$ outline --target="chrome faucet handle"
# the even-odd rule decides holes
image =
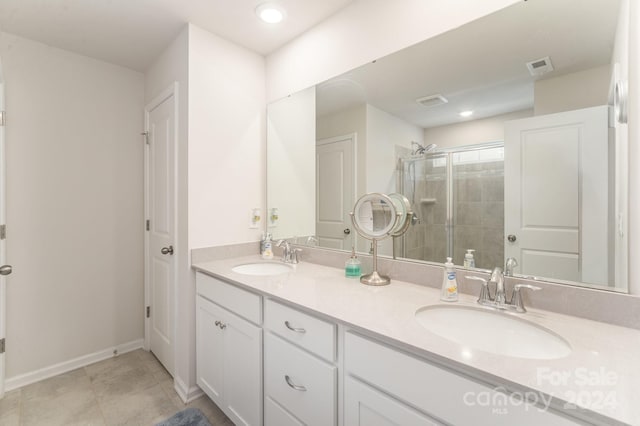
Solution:
[[[521,291],[520,290],[524,288],[533,291],[537,291],[542,289],[539,287],[527,284],[515,284],[513,291],[512,299],[510,304],[515,307],[516,312],[523,313],[527,312],[522,299]]]
[[[290,263],[297,264],[300,262],[300,256],[299,256],[302,251],[302,249],[298,248],[294,248],[291,250],[290,257]]]
[[[482,282],[482,287],[477,301],[479,304],[483,304],[487,303],[491,301],[490,291],[488,285],[488,280],[480,277],[472,276],[465,276],[465,278],[474,281],[478,281]]]
[[[277,247],[282,247],[284,244],[282,258],[283,262],[288,263],[290,263],[291,255],[291,248],[289,242],[285,239],[280,239],[276,244]]]

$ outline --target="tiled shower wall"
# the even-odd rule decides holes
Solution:
[[[504,161],[490,162],[459,165],[454,165],[453,199],[454,239],[454,251],[453,256],[455,264],[462,266],[466,249],[474,249],[476,267],[490,269],[496,266],[504,266]]]

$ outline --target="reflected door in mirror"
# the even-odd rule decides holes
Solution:
[[[354,203],[355,190],[354,185],[354,153],[355,135],[319,140],[316,149],[316,177],[317,187],[316,194],[317,200],[316,204],[317,212],[316,234],[320,246],[338,249],[350,249],[354,244],[349,213]]]
[[[585,282],[602,285],[612,282],[608,245],[608,143],[608,109],[603,106],[513,121],[505,123],[505,233],[514,237],[505,240],[505,256],[516,258],[520,266],[516,272],[527,275],[546,276],[564,280]]]

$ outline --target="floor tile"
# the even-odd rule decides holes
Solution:
[[[34,425],[45,425],[50,426],[61,425],[103,425],[104,421],[94,393],[87,378],[85,382],[78,381],[73,388],[65,384],[64,388],[49,385],[40,387],[30,395],[24,391],[25,396],[22,400],[20,423],[25,426]],[[48,388],[55,390],[47,397],[43,391]]]
[[[185,405],[174,389],[173,378],[151,353],[141,350],[124,354],[6,393],[4,398],[0,401],[0,426],[65,426],[138,425],[151,426],[170,417],[179,411],[189,407],[199,408],[213,426],[231,426],[232,422],[226,416],[208,397],[203,396]]]
[[[154,424],[170,416],[178,411],[173,403],[166,394],[159,384],[155,386],[135,393],[131,393],[124,395],[117,395],[100,398],[100,405],[106,421],[107,425],[141,425]]]
[[[17,426],[19,423],[20,408],[21,400],[21,389],[20,389],[5,393],[4,397],[0,401],[0,426]]]

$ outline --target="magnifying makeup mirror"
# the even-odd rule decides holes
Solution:
[[[359,234],[365,238],[372,240],[373,252],[373,272],[362,276],[360,282],[367,285],[378,286],[386,285],[390,283],[390,278],[379,274],[377,270],[377,259],[378,241],[388,237],[397,233],[403,228],[405,222],[411,222],[407,218],[407,212],[403,210],[399,211],[398,207],[402,208],[403,201],[395,197],[393,198],[384,194],[378,193],[370,193],[363,196],[355,203],[354,210],[350,214],[354,227]],[[403,223],[399,227],[399,222]]]

